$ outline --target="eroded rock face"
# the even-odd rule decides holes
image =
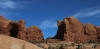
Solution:
[[[68,18],[63,19],[63,21],[57,21],[58,25],[57,23],[58,26],[58,29],[57,34],[54,38],[60,39],[64,41],[71,42],[87,42],[91,40],[92,41],[96,41],[100,38],[97,37],[100,37],[100,36],[96,34],[99,34],[99,28],[98,28],[95,26],[91,24],[83,24],[78,20],[76,18],[70,17]]]
[[[11,21],[4,18],[2,17],[4,16],[0,16],[0,34],[9,35],[10,34],[8,25],[10,22]],[[6,28],[7,28],[7,29],[6,30]]]
[[[95,27],[97,28],[97,32],[99,32],[97,34],[100,41],[100,25],[99,27]]]
[[[84,28],[84,33],[87,37],[87,40],[96,41],[98,39],[97,34],[98,33],[96,29],[96,26],[95,26],[91,24],[83,24]]]
[[[26,28],[25,25],[26,22],[24,20],[14,21],[8,20],[1,16],[0,17],[0,34],[2,34],[6,35],[20,39],[30,41],[30,42],[36,40],[43,40],[43,35],[41,30],[37,27],[32,27]],[[32,30],[32,31],[31,32],[31,30]],[[31,35],[31,36],[30,37],[30,35]],[[35,38],[35,39],[34,40],[34,38]]]
[[[26,40],[26,32],[25,21],[23,20],[18,21],[20,22],[15,21],[11,21],[9,24],[9,25],[10,31],[9,29],[10,33],[10,36],[20,39]]]
[[[28,28],[27,27],[26,37],[29,42],[35,41],[39,41],[43,40],[43,35],[41,30],[36,26],[32,26]]]

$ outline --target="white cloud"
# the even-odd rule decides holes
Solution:
[[[82,10],[75,14],[73,16],[77,18],[86,17],[94,17],[100,15],[100,6],[96,7],[89,8]]]
[[[13,9],[19,7],[23,7],[24,5],[25,4],[34,3],[38,1],[39,0],[27,1],[20,1],[8,0],[0,0],[0,8],[7,9],[8,8]]]
[[[20,14],[16,12],[12,12],[9,10],[13,10],[11,9],[15,10],[19,8],[23,8],[26,7],[25,4],[34,3],[38,1],[39,0],[27,1],[22,1],[10,0],[0,0],[0,15],[4,16],[5,17],[9,17],[13,15],[18,15]]]
[[[57,27],[57,23],[53,21],[46,20],[42,22],[40,26],[40,28],[44,29],[49,28],[53,28]]]
[[[4,8],[2,9],[8,8],[12,9],[17,7],[19,4],[19,3],[9,0],[0,0],[0,8]]]

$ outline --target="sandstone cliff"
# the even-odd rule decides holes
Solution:
[[[35,41],[39,41],[43,40],[44,37],[43,36],[42,32],[38,27],[34,26],[27,28],[25,26],[26,22],[24,20],[14,21],[8,20],[6,19],[2,16],[0,16],[0,34],[2,34],[6,35],[20,39],[25,40],[30,42]]]
[[[83,42],[96,41],[100,39],[100,27],[96,27],[95,25],[89,24],[83,24],[77,19],[73,17],[68,17],[70,18],[64,18],[63,21],[57,21],[58,28],[57,35],[53,38],[64,40],[62,41],[73,42]]]

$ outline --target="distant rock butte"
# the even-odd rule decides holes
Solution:
[[[83,42],[96,41],[100,39],[100,27],[96,27],[95,25],[89,24],[83,24],[77,19],[73,17],[68,17],[70,18],[64,18],[63,21],[57,21],[58,29],[57,34],[53,37],[56,39],[60,39],[64,41],[71,42]]]
[[[15,21],[8,20],[6,19],[2,16],[0,16],[0,34],[2,34],[6,35],[20,39],[25,40],[30,42],[35,41],[40,41],[44,39],[42,32],[38,27],[34,26],[32,26],[28,28],[25,27],[25,23],[27,23],[23,20]]]

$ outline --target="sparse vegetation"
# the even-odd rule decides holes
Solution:
[[[96,49],[97,47],[100,47],[100,44],[97,44],[98,43],[92,42],[92,43],[80,43],[78,44],[78,43],[70,43],[70,44],[67,44],[67,43],[61,43],[60,41],[59,43],[45,43],[45,42],[37,42],[37,43],[35,43],[35,45],[39,46],[40,47],[44,49],[63,49],[63,48],[66,48],[67,49],[67,48],[72,48],[72,49],[86,49],[87,48],[87,49]],[[34,44],[34,43],[33,44]]]
[[[75,46],[75,43],[70,44],[73,46]]]
[[[98,46],[96,44],[92,46],[92,48],[96,48]]]
[[[87,43],[94,43],[96,42],[91,40]]]

